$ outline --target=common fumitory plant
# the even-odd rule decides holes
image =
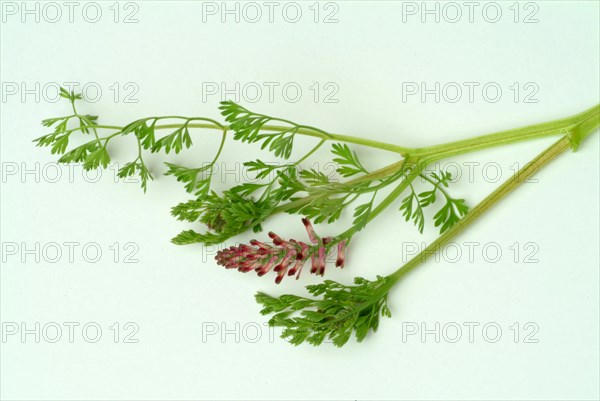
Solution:
[[[422,233],[427,219],[432,214],[433,225],[439,229],[440,236],[419,254],[391,274],[370,280],[358,277],[351,286],[326,279],[320,284],[306,286],[310,296],[283,295],[276,297],[260,292],[255,296],[264,314],[272,314],[270,325],[283,327],[282,336],[294,344],[306,342],[318,345],[328,338],[337,346],[343,346],[353,334],[361,342],[370,330],[377,331],[380,316],[392,316],[387,304],[388,293],[395,284],[537,171],[567,149],[576,150],[584,138],[596,130],[600,122],[600,105],[567,118],[428,147],[411,148],[369,139],[337,134],[287,120],[253,112],[231,101],[222,102],[220,108],[224,122],[202,117],[154,116],[138,119],[124,126],[100,124],[97,116],[79,113],[76,106],[82,95],[61,88],[61,95],[72,105],[69,115],[42,120],[42,125],[53,131],[34,140],[38,146],[50,147],[52,154],[59,154],[61,163],[81,163],[86,170],[108,167],[111,160],[107,145],[121,136],[132,136],[137,142],[137,156],[118,170],[119,177],[139,176],[143,191],[154,177],[143,159],[149,153],[178,153],[192,146],[192,135],[195,130],[213,130],[220,134],[221,140],[212,162],[199,166],[184,166],[167,162],[165,175],[173,176],[184,185],[191,198],[174,206],[171,212],[176,219],[195,225],[193,229],[184,230],[171,240],[176,244],[219,244],[249,229],[258,234],[269,217],[282,212],[300,215],[309,240],[285,239],[273,232],[244,244],[227,248],[216,255],[218,265],[244,272],[254,271],[260,276],[273,272],[277,284],[287,275],[299,278],[305,265],[310,265],[310,273],[324,276],[327,257],[336,253],[336,266],[344,267],[346,250],[356,235],[384,210],[390,206],[398,207],[404,219]],[[442,171],[426,174],[425,169],[434,162],[461,154],[532,139],[553,136],[560,138],[478,204],[470,208],[466,201],[450,194],[451,174]],[[218,193],[210,188],[215,166],[227,141],[232,138],[237,141],[258,145],[286,161],[282,163],[268,163],[259,159],[246,161],[243,165],[257,178]],[[367,170],[349,144],[367,146],[398,154],[398,161],[373,171]],[[301,166],[329,141],[339,177],[332,177],[314,169],[305,169]],[[335,236],[319,237],[310,222],[334,224],[347,209],[352,209],[353,223]],[[302,137],[315,140],[315,146],[305,154],[293,157],[294,142]],[[68,148],[72,135],[81,135],[90,139],[82,145]],[[382,189],[390,187],[384,197]]]

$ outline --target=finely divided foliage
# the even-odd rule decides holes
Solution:
[[[364,173],[368,173],[359,160],[356,152],[350,150],[347,144],[332,144],[332,153],[337,157],[333,159],[333,162],[339,164],[338,173],[344,177],[349,177],[357,174]]]
[[[278,250],[277,283],[283,278],[282,270],[297,273],[292,267],[294,257],[312,260],[311,272],[323,274],[320,262],[337,247],[338,253],[338,266],[342,266],[345,245],[376,216],[378,190],[389,185],[402,185],[410,172],[403,164],[384,172],[368,172],[357,155],[346,143],[332,143],[332,161],[337,164],[337,175],[333,176],[315,168],[302,169],[301,163],[334,136],[320,129],[253,112],[231,101],[222,102],[219,108],[229,127],[204,117],[161,116],[141,118],[121,127],[100,125],[97,116],[77,113],[76,102],[82,99],[81,95],[61,89],[61,94],[71,105],[73,113],[66,116],[46,119],[41,123],[54,131],[35,140],[38,146],[49,147],[52,154],[59,154],[61,163],[82,163],[84,170],[107,168],[112,159],[106,145],[117,136],[135,137],[138,152],[134,159],[125,163],[118,171],[119,178],[139,176],[144,191],[154,177],[144,161],[146,153],[178,153],[191,147],[193,131],[199,129],[216,129],[222,132],[221,144],[213,160],[200,166],[187,167],[167,161],[165,175],[175,177],[193,197],[172,207],[171,214],[178,220],[206,227],[202,232],[192,228],[186,229],[173,238],[173,243],[183,245],[199,243],[213,246],[248,230],[260,233],[264,221],[274,213],[287,212],[313,219],[317,223],[332,223],[339,219],[347,206],[362,198],[362,202],[354,208],[352,226],[337,236],[311,239],[314,243],[305,250],[302,242],[284,242],[289,250]],[[377,330],[380,314],[390,315],[385,303],[386,293],[378,290],[386,280],[381,278],[374,282],[358,278],[355,286],[347,286],[327,280],[323,284],[307,287],[314,296],[324,295],[322,300],[284,296],[276,299],[260,293],[256,299],[264,305],[263,313],[277,312],[270,323],[285,327],[284,336],[296,344],[306,341],[319,345],[327,336],[337,345],[343,345],[354,331],[360,342],[370,329]],[[255,175],[254,181],[242,183],[218,194],[210,188],[214,167],[226,141],[228,131],[233,133],[233,139],[250,144],[256,143],[279,158],[288,160],[292,157],[294,141],[298,135],[307,135],[321,140],[309,153],[292,162],[280,163],[255,159],[243,163],[247,170]],[[434,217],[436,226],[442,226],[442,232],[455,223],[468,210],[462,200],[454,200],[445,191],[451,176],[441,172],[430,177],[433,190],[416,195],[411,183],[411,192],[401,205],[405,219],[413,219],[421,232],[426,218],[422,208],[434,203],[436,194],[441,193],[448,202]],[[254,255],[271,247],[261,245],[227,251],[242,257],[222,263],[228,267],[241,266],[239,270],[269,271],[276,261],[272,258]],[[89,141],[69,150],[69,138],[75,133],[92,136]],[[100,136],[98,131],[109,131],[108,135]],[[292,311],[300,311],[300,316],[293,316]]]
[[[355,207],[353,226],[341,235],[340,239],[349,239],[372,219],[379,188],[405,179],[407,174],[401,169],[382,176],[369,173],[356,154],[347,144],[333,143],[331,151],[340,178],[356,177],[346,182],[316,169],[302,169],[300,163],[332,136],[328,132],[286,120],[252,112],[230,101],[222,102],[220,109],[229,127],[207,118],[174,116],[150,117],[137,120],[121,127],[99,125],[97,116],[78,114],[75,105],[82,95],[62,90],[60,94],[72,104],[73,114],[67,116],[47,119],[42,122],[43,126],[54,128],[54,132],[36,139],[37,145],[51,147],[51,153],[62,155],[58,161],[65,163],[82,163],[84,169],[106,168],[112,162],[106,145],[117,136],[134,136],[138,144],[138,156],[119,169],[118,176],[122,178],[138,175],[145,191],[149,180],[154,178],[144,161],[144,151],[178,153],[192,146],[192,129],[217,129],[222,131],[222,142],[215,158],[202,166],[190,167],[167,162],[165,175],[174,176],[195,199],[177,204],[172,210],[173,217],[187,222],[204,224],[208,230],[204,234],[192,229],[184,230],[172,240],[177,244],[203,243],[208,244],[220,243],[248,229],[260,231],[262,222],[271,214],[283,211],[312,218],[316,223],[332,223],[340,218],[345,208],[364,195],[366,202]],[[249,172],[255,173],[255,180],[237,185],[219,195],[210,189],[214,166],[224,145],[227,131],[232,131],[234,139],[249,143],[260,143],[261,147],[284,159],[291,158],[295,136],[300,132],[322,139],[314,149],[296,162],[276,163],[256,159],[243,163]],[[434,217],[436,225],[442,225],[442,230],[448,229],[467,209],[462,201],[456,201],[443,192],[450,203]],[[70,136],[78,132],[85,135],[93,134],[93,139],[67,152]],[[433,179],[441,177],[434,190],[441,186],[447,186],[446,174],[432,174]],[[424,222],[420,207],[410,212],[410,217]],[[114,131],[102,137],[97,134],[100,129]],[[160,136],[157,132],[171,128],[171,133]],[[69,129],[70,120],[77,120],[78,126]],[[179,123],[161,125],[175,120]]]
[[[357,341],[362,342],[370,330],[376,331],[379,325],[379,316],[391,317],[391,313],[387,305],[387,295],[389,288],[389,280],[384,277],[378,276],[376,281],[370,281],[359,277],[355,277],[355,285],[351,286],[344,285],[331,280],[326,280],[320,284],[307,286],[308,292],[315,297],[322,296],[322,298],[309,298],[292,295],[283,295],[279,297],[273,297],[261,292],[256,295],[256,299],[259,304],[263,305],[262,314],[274,314],[270,321],[270,325],[283,328],[282,337],[287,338],[291,344],[298,345],[306,341],[313,345],[319,345],[327,339],[340,348],[346,343],[354,331]]]
[[[215,130],[221,133],[221,143],[210,162],[189,167],[166,161],[166,175],[175,177],[193,197],[174,206],[170,212],[177,219],[192,225],[173,238],[175,244],[218,244],[249,230],[258,233],[269,216],[282,212],[301,215],[311,242],[287,240],[269,232],[273,245],[256,240],[221,252],[216,259],[225,267],[265,274],[271,270],[277,273],[276,283],[286,275],[298,275],[302,265],[310,260],[311,272],[323,275],[326,256],[337,250],[337,267],[343,267],[346,248],[353,237],[403,194],[399,206],[403,219],[414,224],[419,232],[424,232],[429,207],[439,207],[433,214],[433,223],[442,234],[438,240],[442,244],[481,213],[471,212],[463,199],[453,197],[448,192],[452,177],[448,172],[423,173],[425,167],[434,160],[471,151],[475,145],[493,146],[536,137],[562,135],[574,150],[582,139],[597,127],[599,108],[595,107],[570,118],[505,132],[501,142],[495,134],[428,148],[405,148],[368,139],[332,134],[317,128],[253,112],[231,101],[222,102],[219,108],[228,126],[205,117],[154,116],[136,120],[122,127],[100,124],[97,116],[78,113],[76,106],[82,95],[61,89],[60,95],[71,104],[72,114],[43,120],[41,125],[53,131],[36,139],[37,146],[50,148],[50,153],[60,155],[60,163],[79,163],[87,170],[108,167],[111,157],[107,146],[115,137],[132,136],[137,143],[137,156],[119,168],[118,177],[139,176],[144,192],[153,177],[143,158],[149,153],[178,153],[193,146],[192,138],[196,130]],[[329,280],[307,287],[311,298],[288,295],[272,297],[261,292],[255,297],[263,307],[262,314],[274,314],[270,321],[271,325],[283,327],[283,336],[295,344],[306,342],[317,345],[329,338],[337,347],[345,344],[354,332],[358,341],[362,341],[370,330],[377,330],[380,316],[391,316],[386,302],[388,291],[401,276],[422,261],[413,260],[391,275],[371,281],[358,277],[352,287]],[[215,165],[231,132],[233,139],[250,144],[258,144],[286,162],[248,160],[243,166],[256,177],[219,193],[211,187]],[[368,170],[348,142],[395,152],[400,156],[398,162],[372,171]],[[322,238],[316,235],[308,218],[317,223],[334,223],[355,202],[352,225],[339,234]],[[332,161],[337,164],[337,174],[327,174],[317,168],[301,167],[326,141],[332,141]],[[301,135],[317,139],[318,143],[307,153],[293,160],[294,143]],[[492,204],[518,184],[506,183],[492,196]],[[73,134],[89,139],[81,145],[68,148]],[[387,195],[380,197],[380,191],[387,188]],[[484,200],[482,208],[490,207]]]
[[[412,220],[420,232],[423,232],[425,219],[424,208],[428,207],[436,202],[436,194],[441,193],[445,201],[445,203],[434,216],[435,227],[441,226],[440,233],[443,233],[460,220],[468,211],[468,207],[463,199],[456,199],[450,196],[444,188],[448,187],[452,179],[451,173],[447,172],[443,172],[439,174],[434,172],[429,175],[420,174],[420,177],[433,186],[432,189],[417,194],[412,183],[409,185],[410,189],[410,193],[402,200],[400,208],[406,221]]]
[[[262,142],[261,149],[267,148],[277,156],[288,160],[292,151],[294,137],[298,131],[299,127],[298,125],[279,119],[251,112],[231,101],[224,101],[219,108],[226,121],[230,124],[230,128],[234,133],[234,139],[249,143]],[[290,126],[279,132],[269,132],[265,133],[262,129],[267,122],[275,122],[278,121],[290,124]]]
[[[111,160],[107,146],[110,141],[120,136],[134,137],[137,143],[137,156],[118,170],[119,178],[139,176],[144,192],[153,176],[143,159],[147,153],[178,153],[193,146],[194,129],[214,129],[222,132],[222,142],[212,161],[198,166],[184,166],[167,161],[165,175],[174,177],[193,198],[175,205],[170,212],[177,219],[194,225],[175,236],[171,242],[180,245],[200,243],[208,245],[218,244],[248,230],[260,233],[264,221],[271,215],[281,212],[300,215],[319,223],[332,223],[339,219],[346,208],[358,200],[363,201],[354,208],[352,225],[345,231],[336,236],[322,238],[312,235],[310,246],[291,240],[273,248],[263,245],[233,248],[220,256],[225,267],[238,267],[240,271],[254,270],[263,274],[273,268],[278,273],[276,282],[280,282],[286,272],[299,275],[299,269],[291,266],[311,260],[311,273],[324,274],[324,259],[337,248],[339,267],[343,265],[345,248],[355,234],[364,228],[377,214],[379,190],[389,185],[401,185],[414,179],[409,177],[410,170],[400,163],[391,168],[370,172],[364,166],[356,152],[345,143],[331,143],[332,160],[337,166],[337,175],[332,175],[315,168],[302,169],[302,163],[334,136],[320,129],[253,112],[231,101],[222,102],[219,108],[228,126],[204,117],[158,116],[141,118],[122,127],[99,125],[97,116],[78,114],[75,103],[83,98],[79,95],[62,89],[61,94],[72,106],[73,114],[44,120],[42,124],[54,131],[35,140],[38,146],[50,147],[52,154],[59,154],[61,163],[82,163],[84,169],[107,168]],[[386,291],[381,290],[386,279],[380,278],[373,282],[358,278],[355,286],[347,286],[328,280],[322,284],[307,287],[313,296],[324,295],[322,300],[286,296],[274,298],[261,293],[256,297],[265,307],[262,313],[277,312],[271,321],[272,325],[285,326],[284,336],[296,344],[306,341],[317,345],[327,337],[341,347],[355,331],[358,340],[362,342],[369,329],[376,330],[380,315],[390,316],[386,304]],[[211,189],[214,167],[224,146],[228,132],[234,133],[232,139],[251,144],[255,143],[287,162],[252,160],[243,163],[247,171],[254,174],[254,179],[218,193]],[[455,223],[467,210],[464,202],[450,197],[445,190],[451,177],[446,173],[440,172],[429,177],[433,190],[417,195],[410,183],[411,194],[402,202],[401,210],[406,219],[413,219],[422,232],[425,219],[423,208],[435,202],[436,193],[441,193],[448,203],[434,216],[436,226],[441,226],[443,231]],[[321,140],[312,150],[294,161],[290,161],[297,135],[307,135]],[[69,150],[69,138],[76,133],[91,136],[89,141]],[[277,259],[257,254],[269,249],[278,250]],[[106,136],[99,135],[99,131],[108,132]],[[205,226],[204,230],[196,230],[199,225]],[[301,314],[295,317],[293,311]]]

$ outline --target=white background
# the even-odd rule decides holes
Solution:
[[[99,2],[102,14],[98,23],[87,22],[80,2],[70,23],[67,8],[58,3],[63,15],[54,24],[55,11],[37,2],[41,20],[22,12],[20,1],[15,15],[4,11],[1,29],[1,102],[2,222],[1,317],[4,337],[1,346],[1,399],[521,399],[599,399],[598,134],[591,135],[578,152],[563,155],[480,220],[455,241],[462,258],[453,264],[451,252],[420,267],[391,292],[389,301],[394,317],[382,321],[380,331],[359,345],[352,340],[343,348],[302,346],[295,348],[270,333],[252,297],[255,291],[303,293],[303,286],[320,280],[309,275],[274,286],[272,274],[262,278],[224,270],[213,262],[214,248],[172,246],[168,240],[187,225],[171,219],[168,208],[188,197],[177,181],[160,175],[164,159],[192,165],[211,160],[219,140],[210,130],[195,134],[195,147],[180,154],[149,158],[156,177],[145,196],[135,183],[114,182],[114,170],[105,171],[96,183],[78,168],[61,167],[58,179],[54,156],[32,144],[33,139],[47,132],[38,123],[44,118],[69,114],[68,103],[53,101],[52,83],[76,82],[102,88],[98,101],[80,106],[84,112],[100,115],[100,123],[121,125],[143,116],[177,114],[216,117],[220,95],[202,96],[207,83],[279,83],[273,100],[264,93],[256,103],[243,96],[239,101],[255,110],[334,131],[410,146],[423,146],[572,115],[599,103],[599,10],[597,1],[519,3],[517,23],[513,1],[495,3],[503,11],[498,23],[487,22],[479,2],[470,23],[467,8],[461,4],[462,18],[453,24],[454,11],[437,3],[442,17],[403,14],[402,2],[338,2],[331,6],[321,2],[317,24],[311,2],[301,3],[302,16],[296,24],[286,21],[277,7],[272,24],[261,1],[262,19],[255,23],[234,16],[204,15],[202,3],[154,1],[116,5],[120,12],[116,23],[113,2]],[[328,268],[325,277],[348,283],[356,276],[372,277],[389,273],[401,265],[411,244],[431,241],[436,236],[431,226],[421,237],[393,205],[354,239],[344,271]],[[555,140],[547,139],[466,155],[444,166],[461,168],[462,178],[451,190],[473,205],[496,186],[496,172],[507,180],[516,161],[522,165]],[[407,83],[480,83],[472,103],[465,92],[458,102],[402,95]],[[256,157],[275,160],[254,146],[228,142],[222,159],[227,168]],[[266,223],[267,229],[300,240],[305,234],[297,216],[277,216]],[[354,146],[370,169],[394,161],[394,154]],[[122,165],[134,154],[134,144],[124,139],[111,145],[114,160]],[[22,253],[38,244],[41,249],[49,243],[61,244],[62,258],[53,264],[50,256]],[[309,87],[334,83],[337,103],[325,103]],[[86,342],[80,331],[87,322],[99,325],[103,334],[97,343]],[[297,103],[283,97],[280,88],[291,81],[304,90]],[[343,231],[351,221],[347,213],[338,224],[317,227],[318,232],[329,236]],[[33,328],[38,321],[42,337],[7,335],[6,327]],[[80,249],[91,242],[103,250],[96,264],[84,260]],[[480,88],[491,81],[503,91],[497,103],[484,99]],[[480,330],[486,323],[503,330],[494,344]],[[537,103],[524,102],[524,84],[535,83]],[[495,264],[481,250],[491,243],[503,253]],[[136,343],[124,343],[127,322],[137,325]],[[122,101],[128,81],[138,88],[132,103]],[[51,344],[52,322],[64,327],[60,341]],[[229,173],[226,185],[216,178],[218,189],[235,184],[241,174]],[[433,333],[421,338],[421,324],[434,331],[439,322],[439,343]],[[71,263],[64,242],[79,242]],[[68,339],[67,321],[77,323],[73,343]],[[517,81],[522,90],[516,102],[510,86]],[[123,23],[123,18],[133,10],[138,23]],[[470,342],[467,322],[479,323]],[[468,243],[477,242],[473,260],[469,260]],[[296,151],[309,148],[314,142],[302,139]],[[462,327],[462,338],[452,344],[456,326]],[[337,22],[323,23],[326,14],[334,11]],[[115,321],[121,325],[118,343],[113,339]],[[123,263],[133,248],[137,263]],[[533,11],[538,22],[524,23],[523,19]],[[117,241],[121,250],[116,261],[111,246]],[[536,264],[523,261],[534,249]],[[314,160],[329,160],[326,148]],[[244,234],[234,240],[246,241],[254,235]],[[408,336],[407,329],[416,327],[420,333]],[[119,99],[110,88],[118,82]],[[521,248],[516,263],[513,244]],[[17,255],[5,250],[16,243]],[[515,321],[521,336],[515,343]],[[536,330],[529,343],[523,337]]]

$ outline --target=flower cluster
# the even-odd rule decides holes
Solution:
[[[218,252],[215,258],[219,264],[229,269],[236,268],[242,272],[256,271],[260,277],[272,270],[278,274],[275,281],[278,285],[285,275],[291,276],[296,275],[297,280],[305,264],[310,258],[311,264],[311,273],[323,276],[325,271],[326,258],[333,246],[337,244],[337,254],[336,267],[344,267],[346,240],[337,240],[332,237],[319,238],[308,218],[303,218],[302,221],[308,233],[310,244],[292,239],[288,240],[283,239],[273,232],[268,232],[273,244],[268,244],[254,239],[248,244],[233,246]]]

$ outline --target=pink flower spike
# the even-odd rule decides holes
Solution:
[[[309,238],[312,243],[317,244],[319,241],[318,237],[311,223],[308,218],[302,218],[302,221],[307,231]]]
[[[302,270],[310,257],[310,272],[323,276],[325,272],[326,256],[335,243],[338,247],[336,265],[342,267],[345,260],[344,254],[347,240],[343,240],[338,243],[336,237],[327,237],[321,238],[316,234],[312,225],[307,218],[302,218],[303,223],[307,231],[310,241],[304,242],[291,239],[283,239],[273,232],[267,233],[272,243],[261,242],[253,239],[247,244],[239,244],[218,251],[215,258],[218,264],[228,269],[236,269],[241,272],[255,271],[260,277],[271,271],[276,273],[275,283],[279,284],[285,276],[295,276],[298,280]]]
[[[337,254],[336,267],[344,268],[345,258],[345,254],[346,240],[343,240],[338,243],[337,248]]]

